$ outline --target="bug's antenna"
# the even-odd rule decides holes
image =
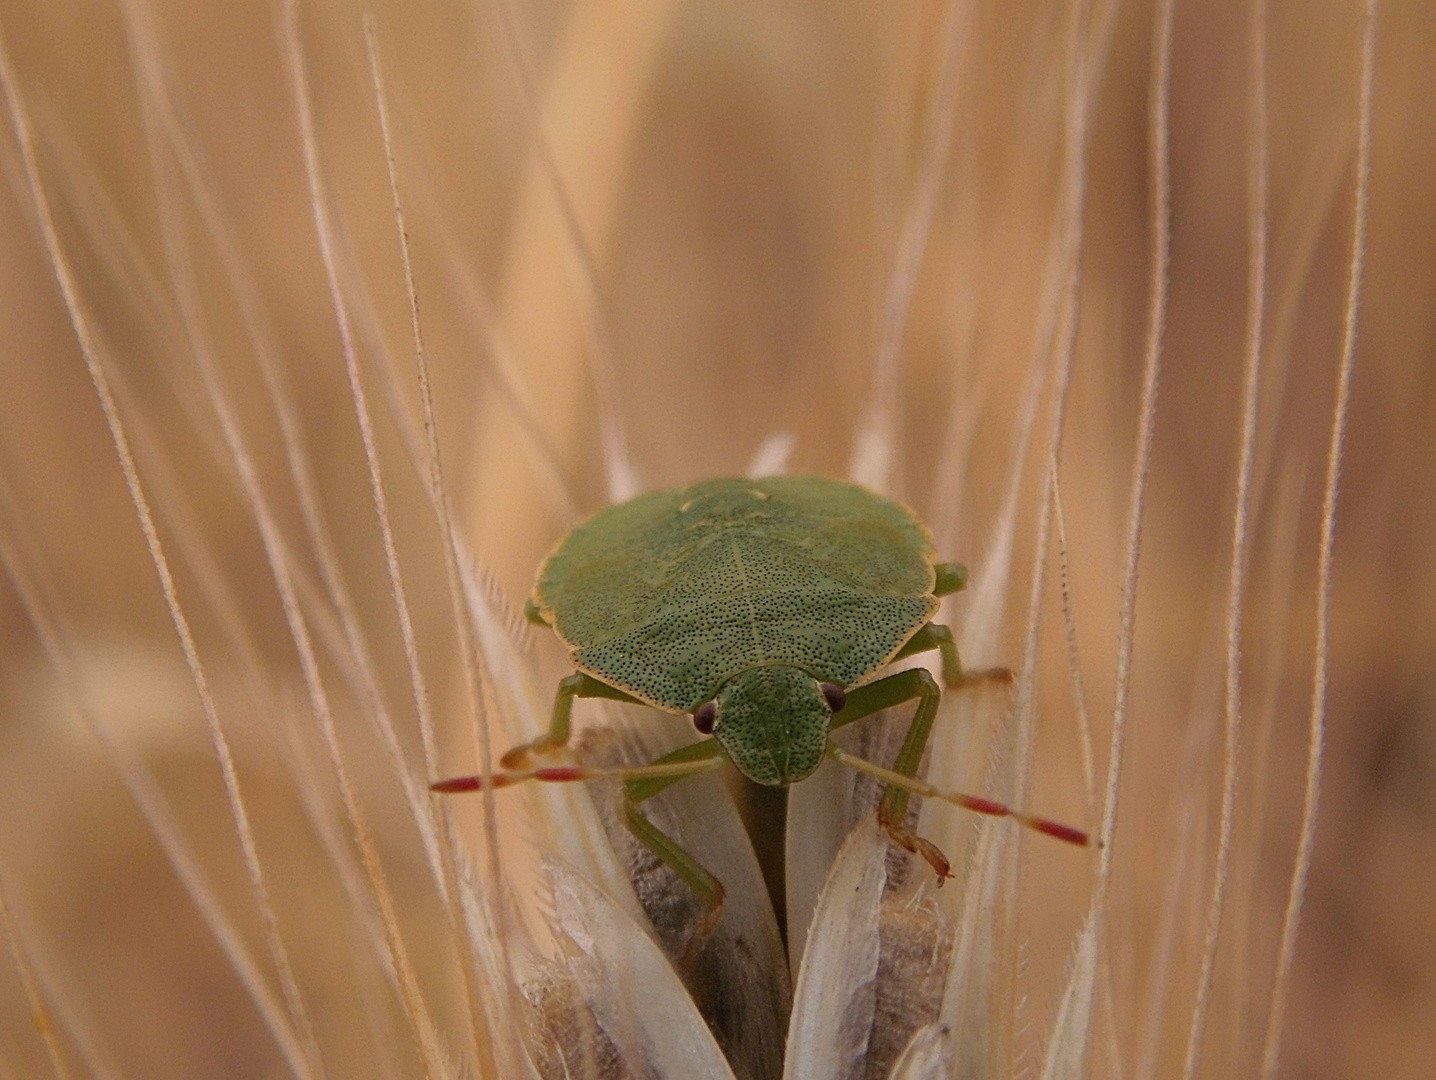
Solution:
[[[595,768],[580,766],[553,766],[522,770],[499,771],[492,773],[488,779],[487,788],[498,789],[529,781],[550,782],[568,782],[604,779],[625,780],[668,778],[679,778],[700,772],[720,768],[727,762],[721,755],[694,761],[682,761],[642,766]],[[449,778],[432,783],[429,789],[436,793],[447,794],[479,791],[485,788],[484,778],[476,774]]]
[[[830,741],[827,754],[848,767],[872,776],[886,783],[926,797],[936,798],[975,812],[1000,817],[1009,817],[1025,827],[1078,846],[1090,846],[1091,840],[1086,832],[1050,819],[1029,815],[1012,809],[1001,803],[981,797],[940,789],[925,782],[882,767],[845,751]]]

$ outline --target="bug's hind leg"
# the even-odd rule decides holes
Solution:
[[[534,755],[547,755],[565,746],[569,740],[572,703],[575,697],[588,698],[603,698],[637,704],[638,700],[586,674],[578,672],[561,680],[554,701],[549,732],[539,739],[512,748],[501,757],[500,764],[503,769],[520,769],[529,765]]]
[[[934,623],[928,623],[918,630],[893,658],[899,659],[936,649],[940,652],[944,685],[953,690],[986,685],[1010,686],[1014,680],[1013,671],[1004,667],[999,667],[969,671],[963,669],[953,635],[949,627]]]

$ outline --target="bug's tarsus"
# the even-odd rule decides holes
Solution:
[[[944,854],[935,844],[911,831],[902,827],[900,823],[891,822],[886,819],[882,809],[878,813],[880,823],[886,830],[892,841],[912,854],[922,857],[932,868],[937,876],[939,888],[952,875],[949,861]]]
[[[1016,684],[1016,674],[1010,669],[1003,666],[973,671],[963,671],[955,680],[946,682],[947,688],[955,690],[974,687],[989,686],[1008,688]]]
[[[900,659],[934,650],[939,650],[944,686],[950,690],[988,687],[1009,687],[1015,683],[1015,675],[1010,669],[1003,667],[974,670],[964,670],[951,629],[945,625],[929,622],[923,626],[906,642],[893,659]]]
[[[564,743],[554,741],[547,735],[531,742],[512,748],[500,757],[500,767],[509,770],[516,770],[528,768],[535,757],[545,757],[562,749]]]

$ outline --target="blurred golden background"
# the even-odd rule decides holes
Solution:
[[[949,5],[543,0],[512,5],[517,41],[534,83],[540,142],[497,3],[373,3],[448,487],[460,530],[510,608],[520,607],[539,559],[572,521],[611,497],[604,441],[622,430],[639,487],[744,471],[769,435],[792,434],[791,470],[846,475],[868,406],[906,211],[923,182],[924,122],[941,94]],[[333,1076],[417,1076],[390,988],[354,946],[363,917],[325,857],[311,814],[330,815],[337,844],[348,842],[271,571],[193,358],[166,258],[166,229],[186,239],[223,392],[248,438],[256,474],[310,589],[324,584],[245,310],[259,312],[292,401],[342,573],[410,763],[423,758],[359,432],[311,210],[293,88],[273,5],[3,0],[0,20],[50,197],[238,764],[275,907]],[[284,1060],[114,771],[120,755],[146,761],[241,937],[265,950],[204,718],[41,236],[16,133],[8,122],[0,146],[7,182],[0,209],[0,524],[74,645],[70,668],[53,666],[12,577],[0,577],[0,880],[73,1069],[134,1077],[279,1076]],[[1089,113],[1078,325],[1060,463],[1074,625],[1102,780],[1114,693],[1119,601],[1149,299],[1148,105],[1154,40],[1149,4],[972,3],[929,233],[902,333],[891,490],[931,522],[942,554],[980,569],[1000,513],[1043,314],[1050,253],[1060,232],[1073,17],[1100,59]],[[1436,363],[1436,6],[1389,0],[1377,17],[1367,248],[1335,541],[1328,724],[1318,830],[1290,991],[1280,1076],[1312,1079],[1425,1077],[1436,1057],[1436,801]],[[1247,303],[1248,3],[1177,0],[1172,41],[1170,289],[1142,552],[1129,723],[1111,909],[1114,1064],[1098,1053],[1100,1076],[1179,1075],[1197,977],[1221,802],[1223,661]],[[1242,745],[1229,906],[1217,959],[1202,1075],[1255,1077],[1301,814],[1311,690],[1321,501],[1352,244],[1362,4],[1269,4],[1269,256],[1246,600]],[[449,772],[473,763],[440,537],[372,366],[389,364],[406,414],[418,417],[408,310],[359,4],[312,0],[298,17],[317,134],[406,587]],[[452,1022],[456,981],[423,851],[353,691],[335,690],[335,719],[423,981]],[[1045,812],[1089,823],[1053,546],[1043,595],[1036,795]],[[1036,859],[1027,879],[1033,1027],[1043,1032],[1087,882]],[[143,106],[144,64],[156,62],[254,290],[238,300],[210,219],[194,203]],[[969,660],[1018,664],[1044,473],[1049,379],[1024,467],[1001,653]],[[16,965],[0,963],[0,1078],[51,1075]],[[582,269],[544,162],[546,144],[593,259],[612,379],[595,378]],[[556,643],[533,644],[543,686],[564,670]],[[113,742],[98,742],[73,707],[78,694]]]

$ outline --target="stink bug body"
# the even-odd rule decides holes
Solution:
[[[1083,845],[1086,834],[1054,822],[1021,814],[989,800],[939,790],[914,779],[940,702],[942,689],[924,667],[880,676],[881,669],[898,658],[937,649],[947,689],[1012,680],[1007,669],[964,672],[949,628],[931,622],[941,596],[965,587],[967,574],[960,564],[936,562],[930,533],[909,510],[856,485],[818,477],[710,480],[685,488],[652,492],[603,510],[565,536],[543,563],[525,611],[531,621],[554,628],[578,672],[560,682],[548,735],[507,753],[490,782],[498,786],[530,779],[556,781],[615,776],[625,779],[626,826],[706,901],[710,930],[722,908],[723,886],[688,853],[638,812],[639,803],[688,774],[730,762],[751,780],[768,786],[800,782],[830,756],[889,783],[878,816],[894,842],[928,860],[941,879],[948,874],[948,861],[936,847],[903,825],[907,803],[914,790],[984,813],[1013,817],[1029,827]],[[567,744],[574,697],[605,697],[689,715],[705,739],[643,767],[607,771],[533,764]],[[888,770],[845,753],[828,737],[833,729],[914,698],[919,703],[897,760]],[[440,791],[476,790],[480,778],[466,776],[434,785]]]

